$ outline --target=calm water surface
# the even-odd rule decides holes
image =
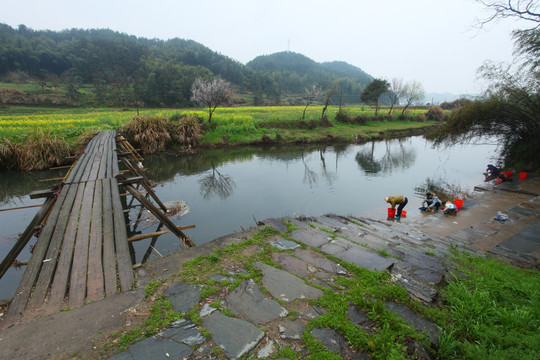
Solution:
[[[457,145],[448,149],[433,149],[429,143],[421,137],[354,145],[239,148],[202,151],[194,155],[163,154],[146,157],[143,163],[148,169],[147,176],[159,185],[154,189],[163,202],[184,201],[190,209],[188,213],[174,220],[175,224],[183,226],[194,224],[197,228],[184,231],[198,245],[221,236],[253,227],[256,220],[287,215],[316,215],[329,213],[359,215],[367,213],[384,218],[387,206],[383,199],[387,195],[404,194],[409,198],[408,217],[415,216],[425,190],[429,187],[442,194],[472,193],[473,187],[484,180],[482,173],[497,151],[494,145]],[[59,177],[63,173],[46,171],[30,173],[0,173],[0,209],[39,204],[43,200],[29,200],[28,193],[48,187],[38,179]],[[38,209],[37,208],[0,212],[0,257],[3,259]],[[24,270],[11,268],[0,281],[0,299],[12,297]],[[129,236],[156,231],[157,225],[150,221],[135,222],[140,209],[134,207],[130,212]],[[178,239],[170,234],[161,236],[152,246],[163,255],[181,250]],[[156,257],[156,251],[150,250],[151,239],[133,242],[134,261],[138,262]],[[31,257],[27,247],[17,259],[25,260]]]

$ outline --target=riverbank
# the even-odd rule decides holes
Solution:
[[[327,113],[328,118],[321,119],[320,111],[315,107],[302,116],[303,107],[295,106],[219,108],[209,124],[206,111],[198,109],[148,109],[137,111],[119,111],[90,109],[85,113],[78,109],[73,113],[60,109],[55,113],[46,112],[0,116],[0,170],[40,170],[65,164],[65,157],[76,154],[92,134],[103,129],[120,129],[133,121],[135,134],[128,139],[142,152],[161,151],[167,148],[182,148],[191,151],[196,148],[219,148],[233,146],[251,145],[327,143],[357,143],[386,138],[424,134],[441,121],[426,120],[427,109],[410,109],[402,119],[397,111],[392,115],[374,116],[374,110],[367,106],[347,106],[341,110],[351,117],[351,122],[340,122],[336,120],[338,106],[329,106]],[[416,119],[421,114],[424,120],[420,122]]]
[[[344,358],[384,358],[393,354],[398,357],[425,358],[447,354],[441,358],[453,358],[451,354],[460,349],[450,329],[457,320],[445,312],[449,301],[443,294],[453,280],[452,273],[464,271],[457,250],[499,257],[516,265],[536,269],[526,275],[533,286],[538,286],[539,243],[536,236],[540,222],[540,179],[530,175],[525,181],[508,183],[490,188],[465,201],[462,211],[455,218],[439,214],[416,214],[415,204],[409,204],[409,215],[400,221],[388,220],[381,212],[356,216],[327,216],[266,219],[253,229],[223,237],[197,247],[150,262],[137,269],[137,288],[127,293],[40,319],[27,319],[21,324],[0,324],[0,358],[51,359],[108,359],[117,351],[128,350],[115,355],[114,359],[140,359],[159,356],[197,359],[251,357],[267,358],[272,355],[293,359],[318,354],[332,359],[337,354]],[[164,323],[180,318],[176,313],[187,313],[186,318],[155,337],[144,337],[159,332]],[[516,358],[527,359],[532,348],[515,349]],[[521,335],[529,344],[535,344],[535,335],[526,331]],[[510,217],[504,223],[493,219],[499,210]],[[515,299],[515,306],[519,306],[520,297]],[[528,319],[520,327],[527,328]]]

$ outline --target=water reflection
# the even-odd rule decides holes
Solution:
[[[204,199],[208,200],[210,198],[214,196],[218,196],[222,199],[225,199],[233,194],[235,186],[235,183],[229,175],[221,174],[216,168],[213,162],[211,163],[212,169],[211,173],[198,180],[200,187],[200,192]]]
[[[9,203],[14,204],[19,199],[28,195],[31,191],[47,189],[48,188],[58,181],[43,181],[64,176],[67,170],[63,170],[45,171],[23,172],[16,172],[0,171],[0,205]]]
[[[377,156],[375,153],[375,142],[372,142],[370,147],[364,147],[357,152],[355,159],[361,169],[365,171],[366,175],[378,175],[379,173],[386,174],[392,173],[393,170],[397,168],[407,169],[413,165],[416,159],[416,150],[409,145],[408,147],[401,139],[398,142],[398,146],[392,146],[392,141],[388,140],[384,141],[384,154]]]

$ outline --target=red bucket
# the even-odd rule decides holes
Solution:
[[[396,209],[392,210],[391,208],[388,208],[388,217],[395,217],[396,211]],[[405,217],[407,213],[405,210],[402,210],[401,217]]]
[[[457,209],[462,209],[463,204],[464,200],[460,199],[456,199],[454,200],[454,204],[455,204]]]
[[[527,175],[527,173],[525,172],[520,172],[519,175],[519,179],[523,180],[526,179]]]

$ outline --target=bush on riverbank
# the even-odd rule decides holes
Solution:
[[[26,137],[25,142],[14,142],[6,140],[0,144],[0,169],[14,169],[26,171],[45,169],[56,166],[61,165],[71,152],[71,147],[62,139],[53,135],[49,132],[44,132],[39,130]]]

